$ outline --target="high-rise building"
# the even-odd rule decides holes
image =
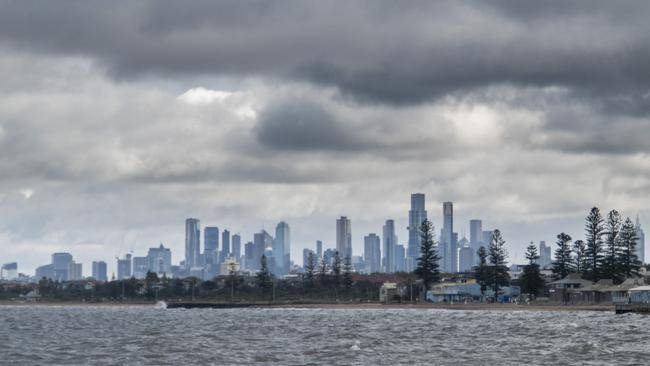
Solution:
[[[52,256],[52,260],[54,280],[63,281],[68,281],[70,276],[69,275],[70,265],[73,261],[73,256],[69,253],[54,253]]]
[[[645,237],[644,232],[641,227],[639,217],[637,214],[635,229],[637,238],[636,253],[639,260],[643,263],[645,263]]]
[[[68,280],[71,281],[78,281],[83,279],[82,268],[82,263],[77,263],[73,261],[72,260],[69,264],[68,275]]]
[[[374,233],[370,233],[370,234],[364,237],[364,259],[365,269],[368,274],[372,273],[381,272],[381,249],[380,237]]]
[[[344,216],[342,216],[336,220],[336,249],[339,253],[339,256],[343,259],[347,257],[352,258],[352,250],[351,227],[351,220]]]
[[[453,240],[453,202],[443,202],[443,227],[441,233],[441,252],[440,250],[442,272],[457,272],[457,255],[456,246]]]
[[[123,259],[117,259],[117,279],[120,280],[131,278],[132,274],[132,254],[126,254]]]
[[[330,248],[326,250],[325,250],[323,254],[323,259],[328,266],[331,266],[333,262],[334,257],[337,251],[337,250]]]
[[[483,246],[485,246],[487,250],[487,248],[490,244],[492,240],[493,232],[492,230],[485,230],[482,232],[483,242]]]
[[[541,268],[545,268],[551,265],[552,263],[552,251],[551,246],[547,246],[545,242],[546,241],[540,241],[539,244],[539,256],[538,263]],[[530,243],[533,244],[533,242]]]
[[[149,261],[147,257],[133,257],[133,277],[137,279],[142,279],[146,278],[147,272],[149,272]]]
[[[276,270],[281,274],[285,274],[289,273],[290,267],[290,227],[286,222],[282,221],[276,225],[275,236],[273,248],[273,253],[276,263]]]
[[[222,247],[220,254],[220,263],[225,263],[228,257],[230,257],[231,253],[230,242],[230,231],[226,229],[224,229],[222,233],[221,245]]]
[[[317,240],[316,243],[316,253],[319,259],[322,258],[323,252],[323,244],[321,240]]]
[[[40,280],[40,279],[45,278],[50,279],[54,279],[55,275],[54,274],[54,268],[53,264],[48,264],[41,266],[37,267],[35,273],[35,277]]]
[[[170,277],[172,273],[171,268],[172,259],[171,252],[170,248],[165,248],[162,243],[158,247],[150,248],[147,255],[147,262],[148,270],[161,275],[165,274]]]
[[[395,234],[395,229],[394,220],[388,219],[385,223],[383,227],[383,255],[384,257],[383,262],[384,272],[388,273],[392,273],[396,271],[395,252],[395,247],[397,244],[397,237]]]
[[[254,233],[253,252],[253,258],[251,264],[250,270],[259,270],[261,257],[265,254],[267,247],[272,251],[273,237],[264,230],[262,230],[258,233]],[[269,260],[267,255],[267,264]]]
[[[467,239],[464,237],[458,242],[459,252],[459,272],[466,272],[471,271],[474,264],[474,250]]]
[[[238,262],[240,261],[241,253],[241,235],[239,234],[235,234],[233,235],[232,236],[232,245],[231,256]]]
[[[425,208],[425,195],[422,193],[413,193],[411,196],[411,208],[409,212],[409,224],[407,229],[409,233],[408,243],[407,270],[411,271],[415,269],[417,259],[420,255],[420,245],[421,241],[420,232],[420,226],[423,221],[427,219],[427,212]]]
[[[195,218],[187,218],[186,221],[185,250],[185,262],[186,270],[192,270],[190,269],[200,265],[200,220]]]
[[[251,270],[255,268],[254,261],[255,263],[254,257],[255,259],[255,247],[254,243],[249,241],[244,246],[244,268]]]
[[[482,221],[478,219],[471,219],[470,222],[470,236],[469,245],[473,252],[473,262],[472,266],[477,266],[479,260],[477,255],[475,255],[480,247],[485,245],[483,240]]]
[[[395,246],[395,272],[404,272],[406,269],[406,249],[403,245],[399,244]]]
[[[204,254],[212,253],[216,253],[219,249],[219,231],[218,227],[204,227]],[[207,263],[207,257],[206,260]]]
[[[0,269],[0,279],[7,280],[13,280],[17,278],[18,278],[17,262],[13,262],[9,263],[4,263]]]
[[[106,281],[108,280],[107,273],[107,266],[106,262],[102,261],[93,261],[92,264],[92,276],[95,280],[100,281]]]

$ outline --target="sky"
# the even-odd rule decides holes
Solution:
[[[133,251],[136,256],[161,243],[172,248],[174,263],[183,259],[184,221],[189,216],[241,235],[244,244],[262,227],[272,232],[280,220],[291,225],[292,259],[301,264],[303,249],[322,239],[326,248],[335,246],[335,219],[344,214],[352,220],[353,252],[361,255],[364,235],[380,232],[385,219],[395,219],[400,243],[406,244],[410,193],[425,192],[428,215],[440,230],[443,201],[454,201],[456,231],[469,236],[468,219],[481,218],[485,229],[501,228],[512,262],[522,261],[525,247],[531,240],[553,242],[560,231],[583,239],[583,220],[592,205],[640,219],[643,226],[650,218],[647,196],[650,191],[650,24],[647,20],[650,4],[645,1],[407,1],[115,1],[0,1],[0,262],[18,261],[19,271],[31,274],[36,266],[49,263],[52,252],[68,250],[90,275],[90,261],[102,259],[115,271],[115,257]]]

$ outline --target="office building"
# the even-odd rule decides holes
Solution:
[[[266,248],[270,248],[272,253],[273,237],[264,230],[262,230],[258,233],[254,233],[253,250],[253,257],[251,260],[251,267],[248,269],[255,270],[260,270],[260,262],[262,255],[264,255],[266,251]],[[267,255],[267,263],[269,261]]]
[[[244,252],[243,267],[246,269],[251,270],[254,268],[255,248],[254,243],[249,241],[244,246]]]
[[[222,237],[221,246],[222,246],[219,258],[220,263],[225,263],[226,259],[230,257],[231,253],[230,242],[230,231],[226,229],[224,229],[222,233]]]
[[[397,244],[397,237],[395,234],[395,229],[394,220],[388,219],[385,223],[383,227],[383,262],[384,272],[388,273],[392,273],[396,271],[395,254],[395,247]]]
[[[369,274],[379,272],[381,271],[381,244],[380,237],[374,233],[370,233],[370,234],[364,237],[364,263],[365,271]]]
[[[306,270],[309,263],[309,256],[310,254],[314,257],[313,258],[314,271],[316,271],[318,264],[316,253],[312,250],[304,247],[303,252],[303,268]]]
[[[394,259],[395,267],[395,272],[404,272],[406,267],[406,249],[404,245],[399,244],[395,246],[395,255]]]
[[[475,252],[469,241],[464,237],[458,242],[459,252],[459,272],[467,272],[471,271],[474,266],[474,254]]]
[[[161,276],[164,275],[171,276],[172,270],[171,272],[172,258],[171,251],[169,248],[165,248],[162,243],[158,247],[150,248],[147,255],[147,269],[152,272],[156,273]]]
[[[290,226],[285,222],[281,222],[276,225],[274,244],[273,245],[273,253],[276,263],[276,269],[280,275],[289,273],[290,267]]]
[[[539,256],[538,263],[541,269],[546,268],[551,266],[552,262],[552,249],[550,245],[548,247],[545,242],[546,241],[540,241],[539,244]],[[533,244],[532,241],[531,244]]]
[[[147,257],[133,257],[133,270],[132,274],[134,278],[138,279],[142,279],[146,278],[146,275],[149,270],[149,261]]]
[[[323,244],[321,240],[317,240],[316,243],[316,253],[319,259],[321,259],[323,254]]]
[[[453,202],[443,202],[443,227],[441,233],[440,247],[441,265],[442,272],[457,272],[457,255],[456,244],[453,240]]]
[[[188,271],[192,268],[200,266],[200,220],[195,218],[187,218],[186,221],[185,244],[185,266]]]
[[[352,247],[351,224],[351,220],[344,216],[342,216],[336,220],[336,249],[339,253],[339,255],[342,259],[347,257],[351,259],[352,257]]]
[[[55,276],[54,271],[54,267],[51,263],[46,265],[40,266],[36,268],[35,273],[35,278],[39,280],[43,278],[50,279],[54,279]]]
[[[409,224],[407,228],[409,233],[408,242],[407,269],[410,271],[414,270],[416,265],[417,259],[420,255],[420,245],[421,241],[420,230],[420,226],[423,221],[427,219],[427,212],[425,208],[425,195],[422,193],[413,193],[411,196],[411,208],[409,212]]]
[[[232,238],[231,245],[231,255],[239,264],[241,257],[241,235],[239,234],[233,234],[231,240]]]
[[[106,262],[102,261],[93,261],[92,264],[92,276],[95,280],[100,281],[106,281],[108,280],[107,273],[107,266]]]
[[[12,263],[7,263],[2,265],[0,269],[0,279],[5,280],[13,280],[18,278],[17,263],[18,262],[10,262]]]
[[[70,276],[69,275],[70,265],[73,261],[73,256],[69,253],[54,253],[52,256],[52,262],[54,274],[53,280],[64,281],[68,281]]]
[[[131,278],[132,274],[132,254],[126,254],[123,259],[117,259],[117,279],[120,280]]]
[[[71,281],[78,281],[83,279],[82,268],[82,263],[77,263],[73,261],[71,261],[69,265],[68,274],[68,280]]]

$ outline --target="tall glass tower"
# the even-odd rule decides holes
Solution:
[[[409,233],[408,243],[407,264],[406,271],[411,271],[415,269],[416,261],[420,254],[420,225],[427,217],[427,212],[425,208],[425,194],[421,193],[413,193],[411,196],[411,208],[409,212],[409,224],[407,228]]]

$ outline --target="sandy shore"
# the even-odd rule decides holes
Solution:
[[[508,303],[504,304],[473,303],[465,304],[391,304],[369,303],[332,303],[310,304],[275,304],[261,303],[252,306],[262,308],[292,308],[315,309],[424,309],[466,310],[473,311],[483,311],[487,310],[492,311],[609,311],[614,312],[614,305],[574,305],[542,304],[520,305]],[[148,302],[128,302],[124,303],[118,302],[91,303],[83,302],[26,302],[0,301],[0,306],[14,305],[29,306],[77,306],[100,307],[125,306],[154,307],[156,304]]]

